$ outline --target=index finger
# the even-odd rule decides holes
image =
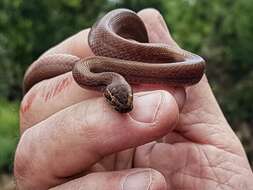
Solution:
[[[90,29],[85,29],[66,39],[62,42],[51,48],[49,50],[42,54],[42,56],[50,55],[51,54],[64,53],[74,55],[78,57],[83,58],[93,55],[88,43],[88,36]]]

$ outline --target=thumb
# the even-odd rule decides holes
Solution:
[[[166,183],[164,176],[158,172],[152,169],[131,169],[127,170],[112,172],[105,172],[93,173],[88,175],[68,182],[51,189],[52,190],[66,190],[70,189],[77,190],[83,189],[88,190],[92,190],[96,189],[103,190],[119,189],[124,190],[167,190]]]

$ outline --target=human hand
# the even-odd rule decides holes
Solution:
[[[130,114],[120,114],[115,112],[104,100],[100,93],[82,89],[74,81],[70,72],[65,74],[39,83],[30,90],[23,100],[20,111],[20,127],[22,135],[16,152],[14,168],[18,189],[46,189],[50,188],[62,190],[67,189],[99,189],[103,190],[114,189],[134,190],[149,189],[155,190],[166,189],[198,190],[221,189],[249,189],[252,185],[252,172],[241,144],[226,121],[211,91],[207,80],[204,76],[200,83],[185,90],[180,88],[171,88],[166,86],[140,85],[134,87],[136,92],[135,96],[134,109]],[[151,42],[160,42],[173,44],[178,47],[170,36],[162,18],[158,12],[152,9],[148,9],[138,13],[146,24]],[[88,30],[84,30],[49,50],[44,55],[56,53],[66,53],[75,55],[79,57],[86,57],[92,55],[87,43]]]

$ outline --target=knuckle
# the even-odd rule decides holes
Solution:
[[[28,147],[24,144],[27,144],[27,142],[25,142],[27,138],[28,133],[27,135],[28,129],[21,137],[20,141],[18,145],[15,153],[14,164],[14,174],[16,182],[18,187],[21,187],[25,185],[23,184],[26,184],[28,180],[29,179],[34,175],[32,162],[31,163],[32,158],[31,155],[33,155],[28,153],[31,151],[27,150]]]
[[[20,119],[20,126],[21,132],[28,128],[32,125],[33,125],[36,120],[36,114],[34,114],[33,109],[34,102],[36,99],[38,91],[34,88],[32,88],[23,98],[20,105],[20,111],[19,109]]]
[[[38,91],[34,88],[33,88],[26,94],[25,94],[21,102],[20,109],[21,113],[27,113],[25,112],[29,111],[30,108],[33,102],[36,97],[37,93],[36,91]]]

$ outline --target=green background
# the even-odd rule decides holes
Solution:
[[[207,60],[207,74],[213,90],[229,122],[243,143],[250,161],[253,162],[253,142],[252,138],[253,116],[253,15],[253,4],[251,0],[132,0],[44,0],[0,0],[0,7],[0,120],[0,172],[11,173],[14,153],[18,138],[18,110],[22,95],[21,85],[24,72],[29,64],[47,49],[73,34],[92,25],[97,18],[112,9],[122,7],[129,8],[136,11],[149,7],[157,8],[163,15],[175,39],[183,48],[201,55]]]

